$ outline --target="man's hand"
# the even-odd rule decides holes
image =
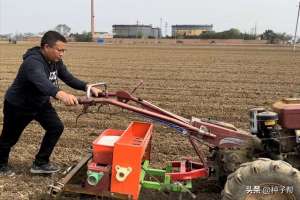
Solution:
[[[92,96],[97,97],[102,93],[102,90],[98,88],[94,87],[91,87],[90,91],[91,91]]]
[[[62,91],[58,91],[56,95],[56,98],[62,101],[65,105],[69,106],[73,105],[77,105],[78,104],[78,100],[77,99],[74,95],[66,93],[67,92]]]

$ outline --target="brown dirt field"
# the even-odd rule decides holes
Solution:
[[[136,92],[136,96],[142,97],[165,109],[188,118],[195,116],[201,118],[209,118],[228,122],[244,129],[248,129],[248,110],[253,107],[258,106],[270,107],[273,102],[284,97],[299,96],[300,88],[300,53],[290,51],[292,49],[268,46],[150,46],[139,46],[121,45],[99,46],[92,44],[70,44],[64,59],[70,70],[80,78],[89,82],[108,82],[110,92],[119,89],[131,90],[140,80],[144,80],[144,86]],[[65,168],[77,162],[88,150],[92,142],[101,131],[107,128],[124,129],[133,120],[138,118],[127,113],[119,115],[95,114],[88,114],[80,118],[76,128],[75,119],[82,107],[66,107],[58,102],[53,102],[62,120],[65,124],[65,131],[53,153],[52,160]],[[36,123],[32,123],[25,130],[20,140],[11,152],[10,162],[17,175],[13,177],[0,177],[0,199],[43,199],[48,185],[59,179],[63,175],[59,174],[48,177],[32,176],[29,172],[30,166],[37,150],[42,137],[42,128]],[[187,155],[195,156],[191,147],[185,137],[181,136],[168,128],[156,124],[153,141],[152,152],[152,167],[163,167],[167,161],[179,159]],[[33,45],[28,43],[13,45],[0,43],[0,94],[1,100],[0,107],[2,111],[4,93],[14,78],[21,62],[21,57],[25,50]],[[167,195],[157,192],[147,192],[143,191],[140,199],[168,199]],[[211,192],[198,194],[197,199],[220,199],[220,194]],[[85,94],[72,90],[61,83],[62,88],[79,95]],[[1,111],[0,120],[2,130],[2,120],[3,116]],[[74,196],[66,199],[80,199]]]

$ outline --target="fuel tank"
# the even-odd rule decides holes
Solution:
[[[273,104],[273,110],[278,113],[279,117],[279,123],[283,128],[290,129],[300,129],[300,98],[285,98],[285,99],[278,101]]]

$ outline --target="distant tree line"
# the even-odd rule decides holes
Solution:
[[[83,32],[81,33],[74,33],[70,34],[70,37],[73,37],[76,42],[91,42],[93,40],[91,32]]]
[[[232,29],[226,31],[220,32],[211,31],[205,32],[199,35],[199,38],[204,39],[238,39],[253,40],[257,37],[253,34],[242,33],[237,29],[232,28]]]
[[[194,36],[186,35],[177,35],[176,38],[181,39],[234,39],[253,40],[258,39],[267,40],[271,44],[283,42],[287,43],[292,41],[292,36],[285,33],[276,33],[272,30],[265,30],[262,34],[258,35],[245,33],[240,32],[237,28],[233,28],[228,30],[219,32],[211,31],[206,31],[199,35]],[[59,31],[64,36],[73,38],[74,41],[81,42],[92,42],[92,36],[91,32],[87,32],[85,31],[81,33],[71,33],[71,28],[65,24],[59,24],[51,30]],[[14,35],[10,34],[0,37],[5,37],[11,40],[21,40],[27,37],[34,36],[34,33],[17,33]],[[142,33],[140,32],[133,38],[142,38]],[[124,38],[121,36],[114,36],[114,38]],[[167,36],[164,38],[172,38],[171,36]],[[41,31],[40,35],[44,34]],[[300,40],[297,41],[300,42]]]
[[[281,41],[285,41],[287,42],[291,41],[293,37],[292,36],[285,33],[275,33],[275,32],[271,30],[267,30],[261,35],[261,39],[266,40],[270,43],[272,44],[277,43]],[[299,43],[299,40],[298,41]]]
[[[241,33],[238,29],[232,28],[232,29],[225,31],[220,32],[210,31],[204,32],[201,34],[197,36],[193,36],[183,35],[177,37],[177,38],[196,39],[236,39],[253,40],[258,39],[267,40],[270,44],[278,43],[281,41],[287,42],[291,40],[293,36],[288,35],[285,33],[276,33],[272,30],[267,30],[263,33],[259,35],[245,33]]]
[[[55,30],[62,34],[62,35],[67,36],[74,38],[75,41],[80,42],[91,42],[92,40],[92,36],[91,32],[85,32],[85,31],[81,33],[69,33],[71,32],[71,28],[65,24],[61,24],[57,25],[54,29]]]

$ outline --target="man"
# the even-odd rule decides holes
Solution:
[[[65,50],[66,39],[56,31],[49,31],[41,38],[41,46],[29,49],[23,56],[23,62],[20,67],[16,77],[14,81],[7,91],[5,96],[3,112],[4,114],[2,133],[0,137],[0,174],[4,175],[14,175],[8,164],[8,160],[11,147],[15,145],[26,126],[33,120],[36,120],[46,131],[43,139],[41,143],[39,151],[36,155],[30,170],[31,173],[42,174],[56,173],[60,168],[52,164],[49,161],[50,156],[59,138],[63,131],[64,127],[55,110],[50,103],[50,96],[61,101],[66,105],[74,105],[78,104],[77,98],[73,95],[63,91],[58,88],[58,77],[69,86],[75,89],[85,91],[87,87],[86,83],[74,77],[67,69],[62,60]],[[92,86],[91,91],[95,97],[102,91]]]

